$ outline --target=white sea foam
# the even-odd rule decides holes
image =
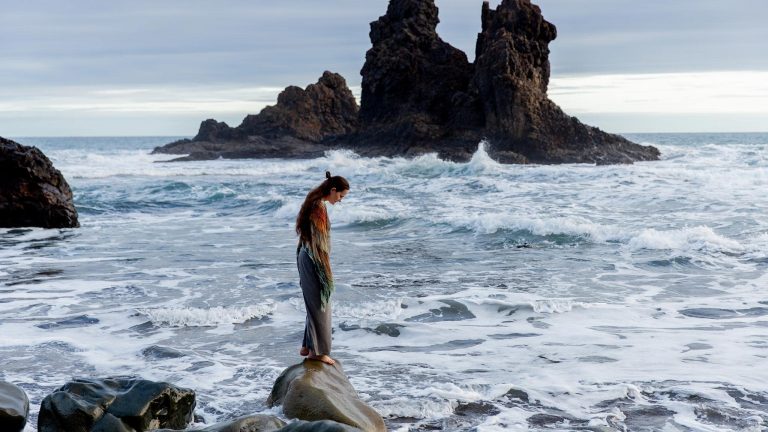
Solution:
[[[496,404],[500,414],[467,418],[478,431],[525,430],[534,414],[554,411],[575,418],[581,428],[617,423],[634,408],[661,407],[671,412],[668,429],[717,430],[761,430],[760,410],[742,407],[733,390],[744,392],[744,400],[757,402],[768,395],[763,331],[768,240],[765,145],[735,144],[707,136],[705,145],[686,135],[667,138],[661,162],[604,167],[582,165],[522,166],[496,164],[481,147],[467,164],[444,161],[432,154],[413,158],[369,158],[338,150],[313,160],[229,160],[169,163],[136,148],[63,146],[51,153],[71,184],[82,213],[80,230],[0,230],[0,310],[5,379],[23,383],[37,401],[75,375],[132,373],[193,388],[208,423],[241,412],[263,412],[263,401],[281,370],[297,361],[305,314],[295,266],[293,223],[306,192],[321,181],[325,170],[348,177],[353,187],[348,199],[328,211],[334,227],[332,260],[335,274],[333,354],[342,361],[359,394],[404,431],[421,422],[452,424],[457,405],[472,401]],[[541,242],[567,243],[567,247],[507,248],[508,237],[553,236]],[[141,354],[153,344],[183,352],[179,359],[156,360]],[[509,403],[505,394],[511,388],[526,392],[531,403]],[[717,309],[752,310],[753,316],[718,318]],[[712,316],[682,313],[687,309],[708,309]],[[387,323],[398,332],[367,331]],[[237,327],[231,325],[265,317],[270,319]],[[715,423],[737,418],[740,426]]]
[[[628,243],[629,248],[633,250],[645,249],[668,250],[683,252],[694,250],[714,252],[725,252],[734,253],[743,252],[744,248],[741,243],[718,234],[712,228],[705,226],[685,227],[677,230],[661,231],[654,229],[646,229],[630,239]]]
[[[254,319],[262,318],[274,312],[275,308],[274,304],[267,304],[263,305],[256,305],[241,307],[222,307],[220,306],[206,309],[186,307],[187,308],[171,308],[141,309],[137,311],[148,317],[154,324],[159,325],[175,327],[185,327],[216,326],[224,324],[236,324],[243,323],[249,320]]]

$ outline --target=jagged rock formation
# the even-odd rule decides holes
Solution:
[[[38,420],[38,432],[63,432],[80,431],[103,432],[107,431],[122,432],[139,432],[162,428],[181,429],[187,426],[192,418],[195,405],[195,394],[192,390],[181,388],[165,383],[160,383],[134,378],[75,379],[46,397],[41,404]]]
[[[339,362],[331,366],[316,360],[306,360],[301,363],[288,368],[277,378],[267,402],[268,406],[282,405],[284,414],[289,418],[312,421],[330,420],[357,428],[367,432],[385,432],[386,428],[383,420],[377,412],[359,399],[356,392],[344,373]]]
[[[580,123],[577,119],[566,115],[546,95],[550,71],[548,43],[556,38],[556,27],[544,19],[539,8],[527,0],[505,0],[493,11],[486,1],[482,7],[482,30],[477,39],[475,61],[470,64],[462,53],[440,39],[436,32],[438,22],[437,9],[432,0],[391,0],[386,14],[371,24],[370,38],[374,46],[368,51],[362,72],[361,128],[350,145],[362,154],[411,154],[434,150],[447,159],[467,160],[475,150],[479,141],[487,139],[491,156],[504,163],[554,163],[577,162],[616,163],[658,159],[658,152],[655,148],[636,145],[623,138]]]
[[[447,159],[465,162],[474,153],[480,141],[487,140],[491,157],[506,163],[630,163],[637,160],[656,160],[660,156],[657,149],[632,143],[624,138],[583,124],[565,113],[547,97],[550,70],[548,45],[556,36],[556,27],[543,18],[540,8],[527,0],[505,0],[493,11],[486,1],[481,10],[482,30],[478,35],[474,62],[469,62],[465,54],[442,40],[437,33],[438,11],[433,0],[390,0],[386,14],[371,24],[370,38],[372,43],[362,70],[362,97],[357,124],[351,116],[339,128],[331,115],[329,125],[332,133],[304,133],[318,130],[317,117],[294,114],[306,112],[306,106],[279,102],[274,110],[248,117],[236,131],[212,120],[206,121],[197,137],[177,149],[186,154],[217,140],[237,149],[243,139],[242,130],[254,131],[247,139],[265,140],[259,148],[275,145],[262,154],[247,153],[255,157],[308,157],[332,146],[350,148],[363,155],[406,156],[434,152]],[[334,111],[352,116],[352,109]],[[301,147],[301,143],[314,143],[311,147]]]
[[[357,127],[358,106],[342,75],[326,71],[316,84],[311,84],[305,89],[293,86],[287,87],[278,97],[276,105],[266,107],[258,115],[248,115],[239,127],[231,128],[225,123],[210,119],[203,122],[197,135],[191,140],[181,140],[156,149],[155,153],[188,154],[190,156],[179,160],[192,160],[226,158],[269,157],[314,157],[322,155],[329,147],[321,142],[353,132]]]
[[[17,386],[8,382],[0,381],[0,431],[9,432],[21,432],[24,428],[26,424],[29,411],[29,401],[25,392]]]
[[[79,226],[78,215],[73,203],[72,191],[62,175],[39,149],[22,145],[10,140],[0,137],[0,227],[23,227],[68,228]]]

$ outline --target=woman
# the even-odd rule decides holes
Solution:
[[[333,277],[330,264],[330,224],[324,202],[332,204],[342,201],[349,191],[349,183],[342,176],[331,176],[330,172],[326,172],[326,180],[321,184],[309,192],[299,212],[296,223],[296,231],[299,237],[297,252],[297,263],[303,295],[307,312],[303,342],[300,355],[332,365],[336,362],[330,357],[331,345],[331,310],[330,297],[334,289]]]

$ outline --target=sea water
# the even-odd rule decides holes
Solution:
[[[647,134],[628,138],[660,148],[663,160],[629,165],[501,165],[490,159],[481,144],[469,163],[446,162],[431,154],[415,158],[362,158],[349,151],[329,151],[325,157],[309,160],[221,160],[174,163],[169,155],[150,155],[151,149],[175,138],[16,138],[20,143],[41,147],[71,184],[82,227],[77,229],[1,229],[0,239],[0,379],[18,384],[31,396],[31,417],[26,431],[35,431],[40,401],[71,378],[134,375],[195,389],[198,415],[207,424],[251,413],[283,414],[264,403],[279,372],[298,361],[305,313],[295,264],[295,216],[307,192],[323,180],[326,169],[349,180],[352,188],[344,202],[329,207],[336,288],[333,298],[333,351],[362,399],[383,415],[390,430],[501,430],[760,431],[768,426],[768,134]]]

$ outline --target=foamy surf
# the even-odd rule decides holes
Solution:
[[[276,308],[273,304],[239,307],[224,307],[220,306],[206,309],[189,307],[179,308],[137,309],[137,311],[148,318],[154,324],[159,326],[182,327],[204,327],[231,324],[241,324],[253,319],[261,319],[273,313]]]

